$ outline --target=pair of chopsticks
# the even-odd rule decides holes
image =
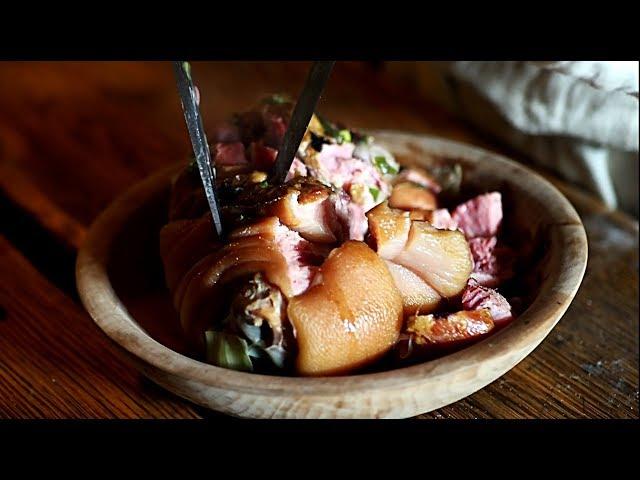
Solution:
[[[174,70],[188,131],[208,203],[212,216],[214,227],[219,238],[223,238],[223,229],[218,198],[215,187],[215,170],[211,164],[209,147],[204,130],[199,108],[197,95],[192,78],[190,64],[186,62],[174,62]],[[276,184],[283,182],[290,168],[321,94],[328,79],[335,62],[331,61],[321,61],[313,64],[307,77],[305,84],[296,104],[284,137],[283,143],[279,148],[271,178],[271,182]]]

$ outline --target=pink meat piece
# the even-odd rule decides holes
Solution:
[[[340,191],[332,197],[334,204],[335,213],[342,227],[344,240],[356,240],[363,241],[368,228],[368,221],[363,207],[351,201],[350,196],[343,191]]]
[[[497,238],[495,237],[479,237],[473,238],[468,241],[474,262],[474,268],[472,276],[481,286],[492,287],[509,278],[513,275],[513,263],[514,255],[511,249],[507,247],[497,247]]]
[[[363,184],[372,187],[378,188],[383,194],[388,191],[387,183],[382,181],[382,177],[376,168],[368,162],[353,157],[354,144],[346,143],[341,145],[335,144],[324,144],[321,151],[316,157],[318,168],[318,176],[323,180],[336,186],[346,188],[355,183]]]
[[[219,143],[215,144],[214,152],[215,165],[228,166],[245,165],[249,163],[245,155],[245,150],[243,144],[239,142],[232,143]]]
[[[293,161],[289,171],[285,179],[285,183],[293,178],[300,176],[301,177],[305,177],[309,174],[306,165],[297,157],[295,157]]]
[[[265,127],[264,141],[265,145],[278,149],[283,141],[287,126],[284,120],[281,116],[269,112],[263,113],[263,120]]]
[[[483,286],[473,279],[470,279],[462,295],[462,305],[465,310],[470,310],[489,309],[496,326],[505,324],[512,320],[513,316],[511,311],[511,307],[508,301],[494,289]]]
[[[468,241],[474,262],[474,267],[472,277],[481,285],[489,287],[495,286],[499,283],[498,272],[498,264],[496,256],[494,252],[497,241],[496,237],[483,238],[483,237],[472,238]]]
[[[249,148],[250,159],[255,169],[262,171],[270,171],[274,164],[277,156],[277,151],[273,148],[264,145],[260,142],[252,142]]]
[[[456,230],[458,227],[457,223],[451,216],[447,209],[435,209],[432,214],[431,224],[436,228],[441,229]]]
[[[294,295],[302,294],[309,286],[319,268],[318,266],[322,259],[328,255],[328,250],[324,250],[303,238],[297,233],[280,224],[275,228],[275,239],[278,249],[285,259],[288,269],[288,273]]]
[[[484,237],[491,237],[497,235],[503,216],[501,198],[500,192],[490,192],[476,197],[456,207],[451,216],[453,220],[463,232],[467,238]]]

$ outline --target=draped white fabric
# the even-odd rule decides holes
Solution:
[[[469,120],[479,128],[499,138],[526,154],[540,165],[554,170],[565,178],[590,190],[612,208],[621,208],[638,216],[638,149],[639,141],[638,78],[638,62],[557,61],[553,62],[481,62],[462,61],[458,62],[422,62],[389,64],[389,71],[410,81],[426,96]]]

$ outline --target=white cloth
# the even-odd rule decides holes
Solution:
[[[545,62],[462,62],[420,62],[390,65],[390,70],[410,79],[422,93],[530,156],[535,162],[588,189],[597,195],[611,208],[621,208],[638,216],[638,146],[639,142],[638,105],[638,62],[573,62],[567,61]]]

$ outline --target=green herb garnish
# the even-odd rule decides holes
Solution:
[[[377,202],[380,192],[380,190],[374,187],[369,187],[369,190],[374,200],[375,201]]]
[[[286,94],[274,94],[264,99],[263,99],[262,103],[266,104],[279,105],[290,103],[292,103],[291,97],[290,97]]]
[[[384,156],[374,156],[374,164],[379,171],[383,174],[397,174],[399,170],[396,167],[389,164]]]
[[[260,188],[268,188],[269,185],[268,180],[264,180],[258,184]]]
[[[325,135],[335,138],[338,133],[338,129],[330,122],[319,115],[317,113],[316,116],[318,119],[323,128]]]
[[[349,130],[344,129],[337,132],[337,138],[339,143],[347,143],[352,141],[352,139],[351,134]]]
[[[247,342],[234,334],[209,330],[205,332],[206,357],[206,361],[211,364],[221,367],[235,370],[246,371],[253,371],[253,366],[248,353],[249,349]]]

